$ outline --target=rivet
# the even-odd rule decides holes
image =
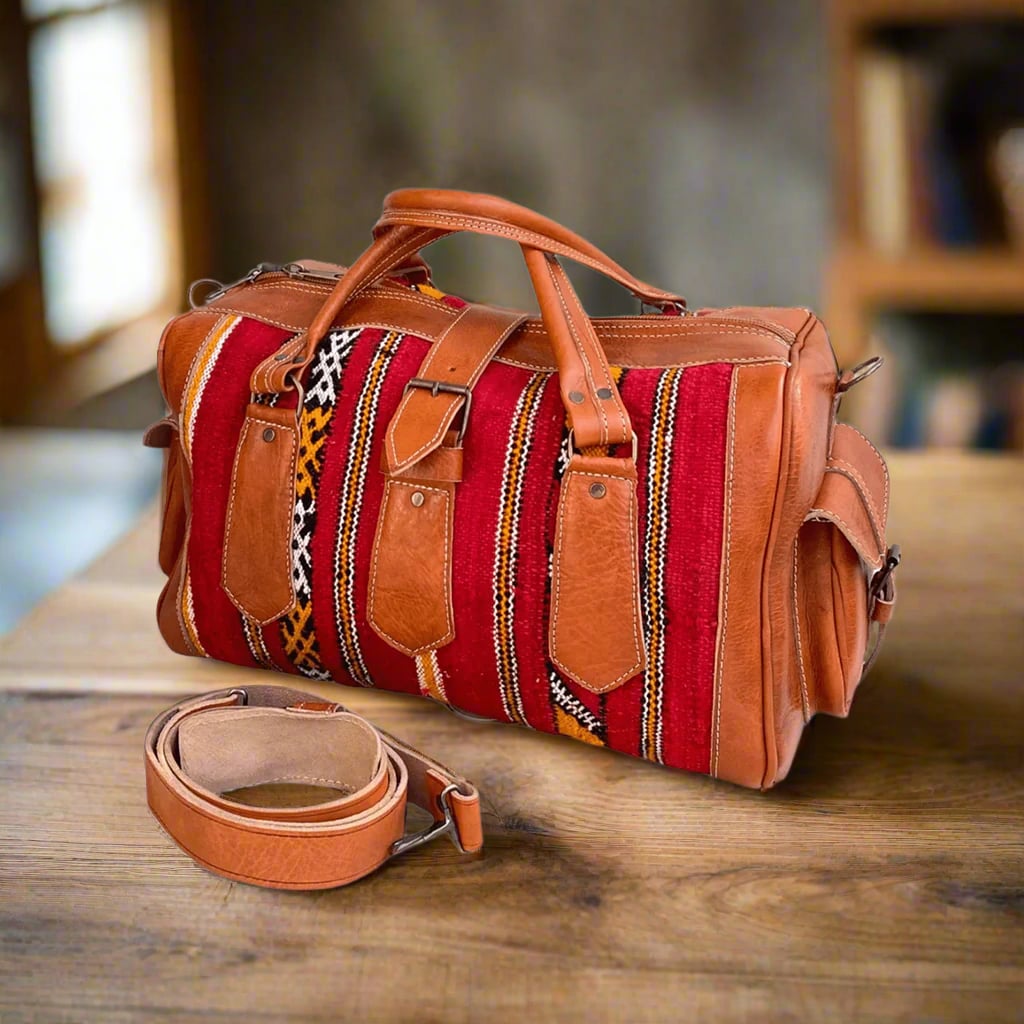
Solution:
[[[568,396],[570,401],[575,404],[581,404],[584,400],[584,396],[581,392],[577,391],[571,391]]]
[[[612,398],[612,392],[610,388],[603,387],[597,390],[597,395],[599,398],[604,400]]]
[[[410,500],[413,506],[419,508],[425,503],[425,497],[423,493],[419,491],[416,491],[412,493]]]
[[[282,361],[291,358],[291,353],[284,351],[286,352],[281,352],[275,355],[274,358],[277,361]]]
[[[602,499],[607,493],[605,485],[596,481],[595,483],[591,484],[589,488],[589,492],[592,497],[596,499]]]
[[[276,433],[274,429],[270,427],[268,427],[263,430],[262,437],[265,442],[271,442],[275,439]]]

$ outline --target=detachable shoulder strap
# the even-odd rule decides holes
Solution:
[[[231,879],[271,888],[316,889],[343,886],[372,872],[394,856],[446,833],[461,852],[479,851],[483,842],[478,793],[473,785],[339,705],[325,702],[313,695],[280,686],[255,686],[217,691],[183,701],[160,714],[148,728],[145,745],[147,793],[150,809],[173,840],[201,866]],[[295,783],[339,790],[339,798],[308,806],[256,807],[224,794],[269,783]],[[429,812],[435,821],[421,832],[404,835],[408,800]]]

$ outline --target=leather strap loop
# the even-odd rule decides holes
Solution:
[[[292,388],[292,378],[307,366],[316,347],[345,304],[433,241],[458,230],[507,238],[520,243],[526,256],[561,377],[576,386],[562,388],[570,424],[581,447],[605,447],[633,439],[631,427],[611,376],[605,354],[564,272],[550,267],[550,260],[560,254],[592,267],[627,288],[647,303],[685,308],[685,299],[642,282],[585,240],[550,219],[494,196],[445,190],[412,190],[398,190],[387,197],[372,243],[342,277],[305,333],[263,362],[253,371],[251,389],[254,393],[280,392]],[[580,394],[582,401],[569,400],[569,393]],[[585,334],[581,343],[573,340]]]
[[[218,691],[182,701],[160,714],[149,727],[145,743],[147,794],[150,809],[174,841],[200,865],[225,877],[270,888],[317,889],[344,885],[370,874],[397,853],[447,831],[460,851],[475,852],[483,845],[478,792],[470,783],[351,712],[307,693],[275,685]],[[223,794],[246,787],[283,782],[314,784],[341,790],[342,796],[323,803],[300,807],[253,807]],[[435,824],[420,834],[403,837],[406,805],[409,800],[431,813]]]
[[[468,230],[475,233],[510,238],[525,246],[565,257],[594,269],[620,284],[645,303],[656,306],[670,304],[685,309],[686,301],[683,297],[641,281],[587,240],[555,221],[525,207],[493,195],[455,190],[408,188],[394,191],[385,197],[382,214],[374,230],[375,236],[382,234],[391,225],[413,225],[445,233]]]

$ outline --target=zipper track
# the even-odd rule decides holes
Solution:
[[[305,267],[300,263],[294,262],[286,264],[260,263],[241,279],[226,285],[221,285],[204,300],[203,305],[222,298],[237,288],[251,285],[262,290],[268,290],[285,280],[301,280],[307,282],[327,296],[344,272],[344,267],[338,266],[337,271],[316,270]],[[687,317],[686,321],[698,321],[712,326],[756,327],[769,332],[789,344],[795,340],[795,334],[776,323],[756,317],[702,315],[698,317]],[[609,319],[665,323],[665,313],[642,313],[615,317]],[[423,299],[446,309],[451,309],[429,296],[423,295]]]

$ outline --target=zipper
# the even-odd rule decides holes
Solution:
[[[195,309],[221,298],[234,288],[253,283],[269,275],[281,275],[291,279],[336,282],[342,275],[342,271],[315,270],[297,262],[282,264],[260,262],[242,277],[230,283],[223,283],[213,278],[203,278],[193,282],[188,288],[188,300],[191,308]],[[211,285],[212,289],[198,300],[195,295],[202,285]]]
[[[341,268],[335,271],[314,269],[296,261],[282,264],[261,262],[236,281],[225,284],[211,278],[203,278],[193,282],[188,289],[189,304],[192,309],[197,309],[221,298],[232,289],[257,282],[267,278],[282,278],[335,284],[343,274]],[[750,327],[754,326],[766,330],[787,342],[794,341],[794,335],[780,325],[757,317],[710,315],[701,314],[696,311],[683,310],[683,318],[693,318],[715,324]],[[210,285],[213,289],[197,300],[196,293],[204,285]],[[655,316],[659,318],[665,314],[649,314],[642,312],[641,317]]]

